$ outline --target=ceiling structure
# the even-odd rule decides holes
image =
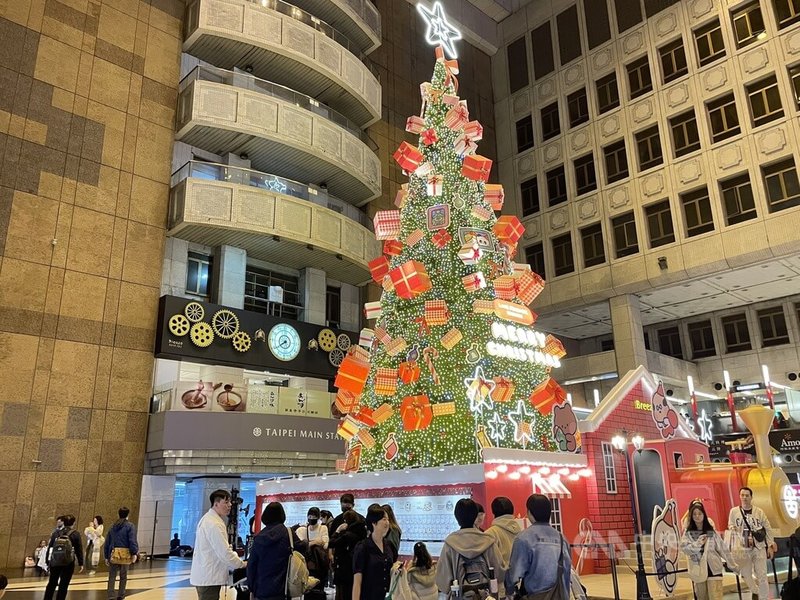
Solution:
[[[636,294],[640,298],[642,322],[644,326],[662,323],[793,295],[800,294],[800,257],[791,257],[719,273],[700,279],[663,287]],[[539,315],[537,328],[573,339],[582,339],[611,334],[612,330],[609,306],[607,300],[599,303],[571,310]]]

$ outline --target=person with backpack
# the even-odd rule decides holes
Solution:
[[[75,562],[79,567],[79,573],[84,571],[84,555],[81,537],[80,533],[73,528],[76,519],[74,515],[69,514],[59,518],[63,527],[55,531],[48,548],[50,574],[43,600],[52,600],[57,586],[58,591],[56,596],[57,600],[65,600],[70,582],[75,571]]]
[[[282,504],[278,502],[271,502],[264,507],[261,517],[263,528],[253,539],[253,546],[247,564],[247,580],[248,588],[254,600],[285,600],[289,595],[287,587],[287,579],[290,559],[294,549],[302,552],[307,544],[299,539],[295,533],[285,525],[286,517]]]
[[[397,559],[397,555],[393,546],[385,539],[391,526],[388,516],[380,505],[369,507],[366,517],[367,528],[370,534],[366,539],[358,543],[354,549],[352,566],[353,574],[353,581],[352,600],[384,600],[390,589],[392,567]]]
[[[435,571],[432,558],[424,542],[416,542],[413,548],[414,556],[407,566],[406,569],[412,600],[437,600],[438,594],[435,581]]]
[[[491,526],[486,530],[487,534],[494,538],[497,550],[502,562],[502,568],[507,571],[514,539],[522,530],[514,515],[514,505],[508,497],[499,496],[494,499],[491,504],[493,519]],[[505,598],[505,589],[503,580],[499,578],[499,599]]]
[[[571,552],[569,544],[562,534],[550,525],[552,507],[549,498],[540,494],[533,494],[527,499],[526,506],[531,526],[521,532],[513,542],[508,572],[505,577],[505,589],[507,595],[513,595],[515,589],[521,581],[524,586],[525,600],[536,600],[540,598],[566,600],[570,598]]]
[[[476,528],[475,523],[479,513],[479,505],[470,498],[462,498],[455,504],[454,515],[461,529],[448,535],[445,539],[437,566],[435,580],[438,591],[443,594],[449,594],[453,585],[458,585],[463,600],[479,600],[489,594],[492,568],[497,581],[501,579],[503,572],[501,559],[497,551],[494,538]]]
[[[113,600],[125,598],[128,570],[130,565],[136,562],[139,551],[135,527],[128,519],[130,508],[122,506],[118,511],[118,519],[113,525],[108,535],[103,549],[105,562],[109,569],[107,589],[107,600]],[[116,588],[117,575],[119,578],[119,589]]]

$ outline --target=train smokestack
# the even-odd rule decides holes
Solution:
[[[769,469],[773,468],[771,449],[769,442],[768,435],[772,425],[774,415],[772,410],[763,406],[753,405],[737,413],[741,418],[753,436],[757,462],[760,468]]]

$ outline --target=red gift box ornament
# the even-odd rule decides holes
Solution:
[[[514,298],[516,294],[516,280],[510,275],[503,275],[493,280],[493,286],[495,293],[495,297],[510,300]]]
[[[562,343],[556,338],[550,334],[548,334],[545,339],[545,347],[544,349],[546,353],[554,356],[560,359],[567,355]]]
[[[403,141],[393,155],[393,157],[400,167],[407,172],[414,172],[421,163],[423,158],[422,152],[415,146],[405,141]]]
[[[407,132],[418,135],[425,129],[425,124],[424,119],[418,116],[410,116],[407,120],[406,126],[405,128]]]
[[[525,228],[517,217],[512,215],[504,215],[498,218],[493,228],[495,234],[499,240],[509,246],[516,246],[517,241],[521,238],[524,232]]]
[[[375,282],[380,284],[383,280],[384,276],[388,274],[390,264],[388,258],[382,255],[367,263],[373,279]]]
[[[504,190],[502,184],[485,184],[484,189],[484,199],[494,211],[501,211],[504,203]]]
[[[420,366],[417,361],[405,361],[400,364],[398,370],[400,380],[406,385],[411,384],[419,380],[421,372]]]
[[[390,368],[378,368],[376,372],[374,385],[375,393],[383,396],[392,395],[396,394],[398,373],[398,369]]]
[[[438,141],[438,136],[434,128],[430,128],[421,132],[421,137],[422,143],[426,146],[430,146]]]
[[[360,406],[357,411],[351,415],[360,425],[370,428],[376,426],[376,422],[373,417],[373,409],[364,406]]]
[[[547,379],[534,389],[530,396],[529,401],[539,412],[543,416],[549,414],[555,404],[562,404],[566,399],[566,394],[559,384],[555,382],[552,378],[548,377]]]
[[[399,240],[385,240],[383,247],[383,253],[388,256],[396,256],[402,253],[403,245]]]
[[[432,242],[437,248],[442,249],[452,240],[452,237],[448,231],[443,229],[437,231],[432,237]]]
[[[369,363],[353,355],[346,355],[339,367],[334,383],[337,388],[349,391],[356,395],[361,394],[364,388],[369,371]]]
[[[447,127],[452,130],[458,130],[468,123],[469,119],[469,112],[465,101],[461,101],[455,106],[454,106],[447,111],[444,122]]]
[[[432,420],[433,414],[430,401],[427,395],[417,395],[404,398],[400,407],[400,412],[404,430],[408,431],[421,430],[426,429],[430,424]]]
[[[492,164],[492,160],[480,155],[466,155],[462,165],[461,174],[471,180],[486,182],[490,175]]]
[[[541,293],[545,285],[545,281],[538,275],[529,270],[524,270],[520,272],[515,272],[516,291],[516,295],[519,300],[526,304],[532,303],[537,296]]]
[[[381,240],[394,239],[398,239],[401,229],[401,219],[399,210],[383,210],[376,212],[373,220],[376,239]]]
[[[451,315],[445,300],[434,300],[426,301],[424,305],[424,317],[427,324],[433,326],[445,325],[449,320]]]
[[[429,290],[432,288],[431,281],[426,270],[425,265],[415,260],[410,260],[397,267],[389,271],[389,275],[395,287],[395,291],[400,298],[407,299],[412,299]]]
[[[512,398],[515,389],[515,385],[513,381],[502,376],[494,378],[495,387],[491,394],[492,399],[496,402],[509,402]]]
[[[361,397],[346,390],[339,390],[335,399],[335,406],[341,413],[346,414],[351,412],[356,406]]]

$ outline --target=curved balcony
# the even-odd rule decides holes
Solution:
[[[335,198],[322,198],[314,189],[297,182],[248,169],[191,161],[174,174],[171,190],[168,235],[212,246],[228,244],[245,249],[248,255],[258,259],[300,269],[311,266],[325,270],[333,279],[356,285],[370,279],[367,262],[381,253],[381,246],[367,226],[366,216],[355,208]]]
[[[303,22],[314,23],[315,18],[324,20],[322,27],[316,27],[323,31],[330,37],[337,39],[343,34],[350,41],[349,48],[354,44],[364,53],[369,54],[381,44],[381,16],[376,6],[369,0],[291,0],[294,7],[307,11]],[[266,0],[267,5],[276,6],[281,4],[280,0]],[[249,0],[260,4],[264,6],[264,0]],[[330,28],[331,32],[325,29],[326,24]]]
[[[331,193],[356,205],[364,204],[381,194],[380,161],[374,152],[375,144],[360,130],[342,116],[306,97],[248,75],[198,67],[184,82],[179,96],[176,139],[218,154],[247,154],[254,169],[273,173],[295,180],[318,184],[325,182]]]
[[[355,44],[323,22],[298,8],[277,0],[256,3],[250,0],[196,0],[188,7],[185,25],[183,50],[205,61],[226,69],[248,67],[254,75],[297,89],[334,108],[364,128],[381,118],[381,87],[378,79]]]

